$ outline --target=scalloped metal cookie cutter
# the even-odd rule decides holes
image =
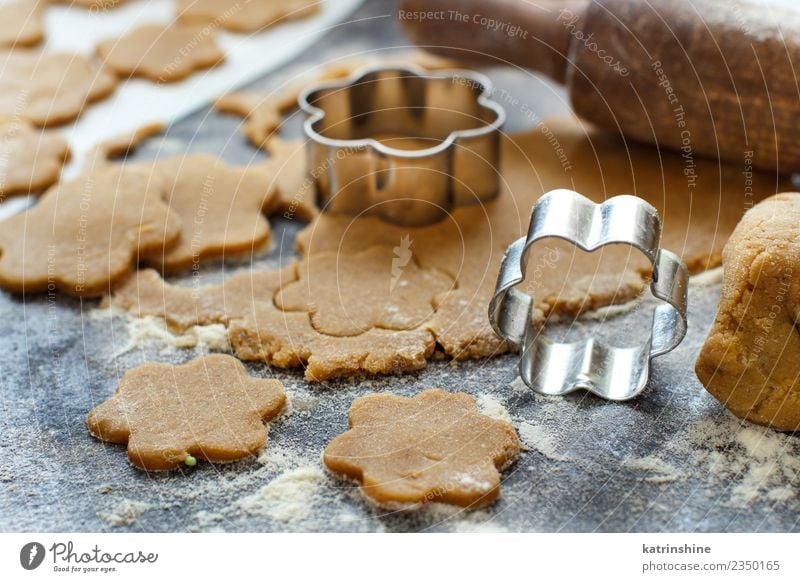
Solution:
[[[510,245],[503,259],[494,295],[489,308],[489,318],[496,333],[521,349],[519,369],[523,381],[538,393],[559,396],[582,388],[608,400],[628,400],[638,395],[647,385],[651,360],[674,349],[683,339],[686,329],[688,271],[679,257],[670,251],[660,249],[661,223],[657,210],[642,199],[627,195],[616,196],[599,205],[572,190],[554,190],[541,197],[533,209],[528,234]],[[642,345],[634,347],[610,347],[590,338],[572,343],[557,343],[547,338],[531,322],[533,298],[513,288],[525,280],[526,253],[539,240],[553,237],[563,239],[588,252],[613,244],[627,244],[640,250],[652,264],[651,295],[663,301],[654,309],[650,336]]]
[[[359,71],[347,79],[313,85],[300,94],[299,105],[308,114],[304,126],[308,141],[311,175],[315,183],[319,207],[328,212],[355,216],[365,213],[377,214],[388,221],[407,226],[425,225],[441,220],[455,207],[485,202],[499,193],[500,183],[498,169],[501,128],[505,120],[505,110],[491,99],[492,83],[484,76],[470,71],[452,70],[433,73],[412,67],[371,67]]]

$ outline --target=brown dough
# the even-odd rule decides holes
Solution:
[[[514,462],[520,453],[520,443],[511,424],[479,414],[473,397],[464,393],[450,394],[441,390],[428,390],[410,399],[389,394],[370,394],[354,401],[349,414],[350,430],[334,439],[325,449],[324,462],[328,469],[337,474],[358,480],[365,496],[379,505],[390,508],[408,508],[434,501],[475,508],[490,504],[498,498],[500,490],[500,472]]]
[[[44,38],[43,15],[44,3],[40,0],[15,0],[8,3],[0,5],[0,47],[32,47],[41,43]]]
[[[101,142],[88,151],[84,159],[83,170],[88,171],[101,168],[114,159],[132,152],[145,140],[163,132],[165,128],[164,123],[154,122],[127,133],[116,136]]]
[[[800,273],[800,193],[785,193],[771,197],[757,205],[745,214],[725,247],[724,258],[724,281],[716,319],[696,362],[696,373],[708,391],[739,417],[784,431],[800,431],[800,336],[797,331],[797,323],[800,316],[800,283],[797,278]]]
[[[39,193],[58,181],[62,167],[70,159],[70,151],[67,141],[58,134],[34,130],[25,122],[0,122],[0,201],[10,196]]]
[[[267,243],[270,237],[270,226],[263,213],[271,204],[276,195],[275,180],[266,166],[231,167],[213,155],[191,155],[157,161],[152,166],[154,171],[162,176],[168,185],[168,205],[180,217],[183,227],[179,241],[162,255],[149,257],[145,263],[166,271],[175,271],[197,266],[205,259],[247,254]]]
[[[455,67],[455,62],[418,50],[378,57],[364,57],[350,58],[324,66],[322,69],[297,81],[293,81],[286,86],[272,93],[263,93],[246,91],[227,94],[218,100],[215,105],[217,111],[242,116],[245,120],[242,129],[243,133],[255,147],[269,147],[276,131],[282,125],[285,114],[298,107],[298,96],[309,85],[343,78],[366,66],[375,66],[410,65],[429,70],[436,70]]]
[[[396,247],[408,236],[414,264],[424,271],[444,273],[457,282],[453,290],[440,292],[433,298],[436,312],[413,332],[378,329],[348,338],[325,336],[310,346],[290,339],[299,335],[294,325],[302,321],[305,331],[313,331],[306,313],[280,311],[272,301],[276,286],[268,292],[261,284],[228,293],[227,301],[236,296],[248,315],[228,327],[232,343],[239,357],[256,358],[283,366],[297,366],[309,360],[308,377],[319,380],[356,371],[390,373],[423,367],[437,341],[449,356],[459,359],[492,356],[509,348],[493,333],[486,313],[502,256],[508,245],[526,231],[532,204],[544,192],[558,188],[572,188],[598,201],[620,193],[640,194],[660,209],[664,221],[663,246],[683,256],[693,273],[719,265],[722,247],[744,211],[748,187],[755,202],[785,184],[768,175],[745,176],[739,168],[696,159],[697,185],[689,188],[684,172],[686,161],[678,155],[661,153],[649,147],[629,145],[590,130],[571,119],[549,121],[529,133],[504,138],[500,165],[506,187],[497,199],[485,205],[457,209],[440,224],[417,228],[396,227],[373,217],[352,218],[322,214],[298,236],[299,251],[306,257],[319,253],[335,253],[340,264],[373,246]],[[549,315],[576,314],[609,304],[627,302],[640,292],[649,279],[648,263],[628,246],[610,247],[588,255],[564,243],[543,241],[532,248],[525,289],[535,294],[538,319]],[[188,300],[156,278],[140,284],[147,301],[137,307],[137,296],[127,296],[126,306],[141,313],[170,317]],[[386,343],[374,348],[369,366],[356,365],[354,343],[370,344],[369,334],[386,336]],[[210,288],[201,304],[192,304],[206,316],[217,288]],[[357,295],[342,307],[349,312],[357,310],[363,300]],[[284,357],[287,343],[294,346],[293,358]],[[321,345],[326,345],[325,357],[333,358],[332,366],[323,360]],[[399,342],[395,354],[391,349],[392,336]],[[256,299],[252,289],[265,289]],[[298,276],[283,279],[286,287]],[[281,335],[281,341],[273,341],[272,335]]]
[[[144,170],[112,168],[84,175],[76,180],[52,187],[32,209],[0,222],[0,287],[16,292],[53,291],[57,288],[71,294],[88,296],[108,293],[112,284],[128,275],[139,258],[155,253],[177,240],[180,232],[180,221],[168,208],[162,199],[165,193],[165,184]]]
[[[75,54],[15,50],[10,52],[0,50],[0,119],[16,119],[21,117],[40,127],[62,124],[76,119],[88,104],[107,97],[114,91],[116,80],[109,72],[96,67],[85,57]]]
[[[407,331],[371,330],[358,336],[339,338],[319,334],[312,326],[308,315],[303,312],[284,312],[276,307],[273,298],[282,286],[297,280],[297,265],[291,265],[281,271],[247,272],[235,275],[221,285],[192,289],[167,285],[153,270],[142,270],[115,291],[114,303],[140,317],[148,315],[163,318],[171,329],[180,333],[194,326],[221,323],[227,326],[229,340],[236,356],[243,360],[261,360],[278,367],[294,367],[306,365],[305,376],[310,382],[359,373],[382,374],[417,370],[425,367],[427,358],[433,353],[435,343],[431,332],[423,328]]]
[[[176,10],[179,21],[188,24],[206,26],[210,25],[221,26],[231,31],[245,33],[254,32],[280,23],[313,15],[318,11],[320,0],[249,0],[245,2],[238,0],[177,0]]]
[[[311,256],[300,265],[300,279],[284,286],[275,297],[275,306],[285,311],[301,311],[309,313],[313,327],[322,333],[335,336],[355,336],[374,328],[394,330],[409,330],[420,326],[433,315],[433,297],[450,290],[453,283],[449,277],[434,270],[422,270],[413,262],[411,249],[402,243],[396,247],[384,246],[372,247],[350,256],[340,256],[333,252],[319,253]]]
[[[215,104],[216,110],[223,113],[237,115],[245,119],[242,129],[243,133],[255,147],[262,147],[280,126],[283,120],[283,115],[297,106],[296,99],[282,95],[273,96],[250,92],[236,92],[222,96]]]
[[[279,204],[279,190],[296,169],[287,164],[281,176],[273,163],[239,167],[229,165],[214,156],[196,154],[183,157],[168,158],[149,163],[136,163],[136,167],[145,168],[165,179],[169,193],[168,200],[171,210],[177,214],[184,226],[178,243],[168,249],[161,255],[148,257],[146,264],[165,272],[173,272],[197,267],[208,259],[246,255],[267,244],[271,235],[270,225],[263,214],[275,212]],[[86,162],[94,167],[101,166],[114,157],[132,151],[145,139],[160,131],[164,126],[153,124],[97,145]]]
[[[97,53],[109,68],[123,76],[141,76],[153,81],[166,83],[179,81],[187,77],[195,71],[212,67],[224,60],[224,55],[218,47],[211,30],[171,25],[167,26],[151,24],[141,26],[121,38],[98,43]]]
[[[108,10],[119,6],[127,2],[127,0],[50,0],[51,2],[76,6],[87,9],[96,10]]]
[[[313,183],[308,176],[307,165],[307,155],[304,142],[300,140],[284,140],[278,137],[273,137],[266,145],[266,149],[270,156],[267,165],[274,176],[278,194],[268,213],[281,213],[283,217],[290,220],[297,219],[308,223],[315,218],[319,212],[315,199],[316,195]]]
[[[428,323],[439,343],[455,358],[490,356],[506,349],[490,328],[486,310],[494,288],[499,265],[507,245],[527,231],[530,209],[542,193],[558,188],[572,188],[598,202],[620,193],[637,194],[659,208],[663,221],[662,246],[681,255],[693,273],[720,265],[722,247],[744,211],[749,200],[741,195],[749,189],[754,202],[789,184],[770,175],[755,173],[748,179],[739,167],[721,165],[713,161],[695,160],[696,186],[689,188],[684,173],[686,161],[676,154],[661,153],[650,147],[626,145],[615,138],[587,128],[571,119],[556,119],[544,121],[537,130],[505,140],[500,164],[507,191],[487,205],[456,209],[444,222],[421,228],[399,228],[372,217],[353,219],[323,215],[299,234],[298,245],[302,254],[330,251],[351,255],[363,249],[367,240],[375,244],[394,244],[409,233],[418,265],[446,272],[457,280],[457,289],[441,298],[436,314]],[[629,247],[608,247],[591,254],[580,252],[567,243],[543,241],[530,249],[528,276],[522,288],[534,294],[539,317],[563,314],[574,315],[606,305],[626,302],[640,293],[649,280],[648,262]]]
[[[251,378],[241,362],[229,356],[217,354],[198,358],[182,366],[154,363],[148,363],[126,372],[120,381],[114,396],[92,410],[87,418],[87,425],[92,435],[107,442],[126,444],[130,462],[139,469],[157,471],[178,468],[190,456],[216,462],[230,462],[253,455],[266,445],[268,431],[264,423],[276,417],[284,407],[286,399],[282,384],[276,380]]]

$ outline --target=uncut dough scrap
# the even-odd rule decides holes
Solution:
[[[54,133],[34,130],[25,122],[0,122],[0,201],[10,196],[39,193],[58,181],[62,167],[70,159],[70,151],[67,141],[62,137]]]
[[[422,270],[412,261],[392,274],[392,263],[402,247],[376,246],[344,258],[333,252],[314,254],[301,264],[298,280],[287,284],[276,294],[275,305],[286,312],[297,311],[308,312],[314,328],[329,336],[355,336],[375,328],[394,330],[407,330],[417,328],[433,315],[433,297],[448,291],[452,286],[452,279],[434,270]],[[373,276],[383,271],[382,276]]]
[[[142,270],[115,291],[114,303],[140,317],[150,315],[162,318],[172,330],[181,333],[196,325],[223,324],[227,326],[229,341],[236,356],[243,360],[261,360],[278,367],[306,366],[305,378],[312,381],[364,372],[376,374],[421,369],[434,350],[434,340],[431,332],[423,328],[405,331],[374,329],[357,336],[336,338],[317,333],[305,312],[283,312],[274,305],[273,296],[283,285],[297,280],[297,265],[292,265],[280,271],[246,272],[235,275],[221,285],[192,289],[166,285],[154,270]]]
[[[22,50],[9,51],[0,51],[0,119],[16,119],[20,117],[29,120],[32,124],[42,127],[62,124],[76,119],[88,104],[107,97],[115,90],[116,78],[103,69],[99,69],[87,58],[78,54],[56,53]]]
[[[189,455],[215,462],[229,462],[255,454],[267,443],[267,428],[264,423],[276,417],[284,407],[286,399],[282,384],[276,380],[251,378],[242,363],[233,357],[217,354],[202,357],[180,366],[156,363],[148,363],[128,371],[120,381],[115,395],[92,410],[87,417],[87,425],[92,435],[107,442],[127,444],[128,456],[133,465],[144,470],[169,470],[180,466]]]
[[[157,252],[177,240],[180,232],[180,221],[168,208],[162,198],[165,193],[163,182],[154,178],[145,170],[110,168],[86,174],[72,181],[60,184],[48,190],[34,207],[0,222],[0,287],[16,292],[41,292],[53,286],[71,294],[85,296],[98,295],[109,292],[110,286],[128,275],[139,258]]]
[[[245,91],[226,94],[216,102],[215,107],[220,112],[237,115],[245,119],[241,131],[255,147],[265,147],[269,150],[269,144],[276,139],[275,134],[283,122],[283,116],[298,106],[298,96],[308,85],[342,79],[367,66],[415,66],[432,71],[457,67],[453,61],[417,50],[413,50],[399,54],[350,58],[330,64],[310,74],[304,74],[302,79],[292,81],[285,86],[272,93]]]
[[[336,437],[324,450],[324,463],[333,473],[360,481],[362,493],[370,500],[381,506],[392,508],[411,508],[427,502],[437,501],[475,509],[490,504],[498,498],[500,490],[500,472],[515,461],[520,451],[520,443],[512,426],[506,422],[493,419],[478,413],[474,397],[466,394],[449,394],[441,390],[427,390],[410,399],[390,394],[372,394],[359,398],[352,404],[349,415],[350,430]]]
[[[197,70],[213,67],[224,59],[224,55],[215,42],[213,32],[189,27],[154,25],[143,25],[120,38],[101,42],[97,47],[98,55],[108,67],[123,76],[140,76],[156,82],[174,82],[184,79]]]
[[[504,138],[500,162],[505,187],[497,199],[482,206],[459,208],[437,225],[415,228],[397,227],[370,216],[355,219],[322,214],[298,236],[298,247],[304,258],[319,253],[334,253],[340,266],[371,247],[401,247],[394,257],[403,263],[403,248],[410,248],[413,264],[421,270],[446,274],[456,285],[433,296],[434,315],[413,330],[394,331],[377,327],[363,334],[344,338],[318,333],[309,322],[317,308],[309,303],[306,311],[280,311],[273,302],[279,289],[297,280],[297,268],[274,285],[248,285],[237,278],[223,300],[237,305],[234,319],[228,324],[210,300],[221,292],[219,286],[200,293],[203,299],[185,306],[181,290],[165,285],[153,273],[125,287],[120,302],[135,313],[175,319],[187,309],[197,309],[193,316],[228,325],[231,342],[238,356],[285,366],[298,366],[308,362],[307,377],[318,380],[356,372],[387,373],[420,369],[437,342],[446,354],[457,359],[484,357],[504,352],[509,347],[493,333],[486,314],[503,253],[507,246],[527,230],[530,211],[537,197],[551,189],[570,187],[598,201],[620,193],[636,193],[658,207],[663,218],[663,246],[681,255],[693,273],[719,265],[723,244],[743,213],[745,180],[739,168],[696,160],[697,184],[689,188],[684,174],[685,160],[679,155],[660,153],[649,147],[630,147],[612,137],[595,133],[571,119],[551,121],[528,133]],[[568,245],[545,242],[532,248],[525,290],[534,294],[539,315],[575,314],[605,305],[626,302],[640,293],[649,278],[648,263],[628,247],[607,247],[593,254],[580,253]],[[757,174],[752,177],[753,200],[759,200],[776,189],[775,177]],[[366,288],[389,287],[388,267],[364,274]],[[358,308],[359,296],[344,306],[349,312]],[[252,277],[271,277],[266,272]]]
[[[725,247],[724,260],[724,280],[717,317],[696,363],[696,374],[708,391],[739,417],[784,431],[800,431],[800,337],[797,326],[799,316],[800,276],[800,193],[784,193],[771,197],[757,205],[745,214]]]

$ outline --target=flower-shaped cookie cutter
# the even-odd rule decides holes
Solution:
[[[501,129],[505,119],[505,110],[490,98],[491,82],[482,74],[460,70],[429,72],[413,67],[371,67],[360,70],[347,79],[318,84],[307,88],[299,97],[299,106],[308,114],[303,128],[308,138],[310,173],[316,187],[319,206],[325,211],[354,216],[365,213],[376,214],[388,221],[408,226],[429,224],[443,219],[454,207],[485,202],[494,197],[501,187],[498,169]]]
[[[608,400],[628,400],[638,395],[647,386],[651,359],[674,349],[682,340],[686,332],[688,270],[681,259],[672,252],[660,249],[661,221],[656,209],[640,198],[628,195],[616,196],[599,205],[571,190],[554,190],[541,197],[533,209],[528,234],[510,245],[503,259],[494,295],[489,308],[489,318],[496,333],[521,349],[519,372],[524,382],[538,393],[559,396],[582,388]],[[548,238],[563,239],[588,252],[613,244],[627,244],[641,251],[652,264],[651,293],[662,301],[654,308],[650,336],[640,345],[632,347],[611,347],[590,337],[571,343],[557,343],[546,337],[532,322],[533,298],[514,288],[525,280],[527,250],[536,242]]]

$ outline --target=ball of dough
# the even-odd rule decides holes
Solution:
[[[723,253],[724,281],[716,320],[696,362],[696,374],[706,389],[738,417],[783,431],[800,431],[800,334],[797,327],[800,292],[800,193],[783,193],[769,198],[750,209],[741,220],[728,242]]]

